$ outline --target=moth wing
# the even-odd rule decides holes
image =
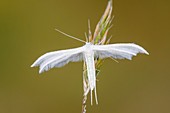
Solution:
[[[133,43],[119,43],[121,44],[116,44],[100,45],[95,45],[94,44],[93,49],[97,58],[98,56],[100,59],[107,58],[111,57],[115,59],[127,59],[131,60],[134,55],[135,57],[138,53],[149,54],[145,49],[138,45]]]
[[[83,47],[79,47],[79,48],[70,49],[66,50],[61,50],[47,53],[38,58],[31,66],[31,67],[40,66],[39,74],[40,73],[41,73],[45,71],[47,71],[54,67],[61,67],[65,65],[70,62],[77,62],[82,60],[83,58]]]

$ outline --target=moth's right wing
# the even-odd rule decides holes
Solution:
[[[40,73],[41,73],[45,71],[47,71],[52,68],[55,67],[61,67],[65,65],[70,62],[74,62],[81,61],[83,58],[83,47],[78,47],[80,48],[69,49],[65,50],[61,50],[47,53],[38,58],[31,66],[31,67],[40,66],[39,74]]]
[[[107,58],[112,57],[110,58],[119,59],[127,59],[131,60],[133,56],[135,56],[139,53],[149,54],[145,49],[138,45],[133,43],[119,43],[121,44],[116,44],[100,45],[93,45],[93,50],[95,53],[96,57],[101,58],[99,59]]]

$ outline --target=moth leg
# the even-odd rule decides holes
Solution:
[[[118,63],[120,62],[115,59],[111,57],[108,57],[117,63]]]
[[[94,91],[95,89],[94,93],[95,91],[95,96],[96,104],[98,104],[98,100],[96,87],[95,87]]]

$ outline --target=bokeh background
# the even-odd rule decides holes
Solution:
[[[38,68],[30,68],[30,65],[41,55],[49,51],[71,48],[84,45],[82,43],[66,37],[55,31],[54,28],[57,28],[81,39],[85,40],[84,34],[87,30],[87,20],[90,19],[92,30],[94,33],[95,26],[104,12],[107,4],[107,0],[68,0],[66,1],[60,0],[0,0],[0,7],[0,66],[0,113],[80,113],[83,93],[82,82],[82,62],[76,63],[71,63],[59,69],[56,68],[44,73],[40,75],[38,73]],[[128,42],[134,42],[144,47],[150,54],[149,56],[140,54],[131,61],[125,60],[121,60],[117,63],[109,59],[105,60],[98,78],[97,87],[99,105],[90,106],[90,98],[88,98],[87,105],[87,113],[166,113],[170,113],[170,27],[170,0],[114,0],[113,13],[115,17],[112,28],[109,34],[113,36],[111,43]]]

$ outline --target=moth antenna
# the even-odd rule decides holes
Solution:
[[[82,42],[87,43],[85,41],[75,37],[68,34],[64,32],[60,31],[60,30],[55,28],[56,31],[68,37],[79,41]]]

